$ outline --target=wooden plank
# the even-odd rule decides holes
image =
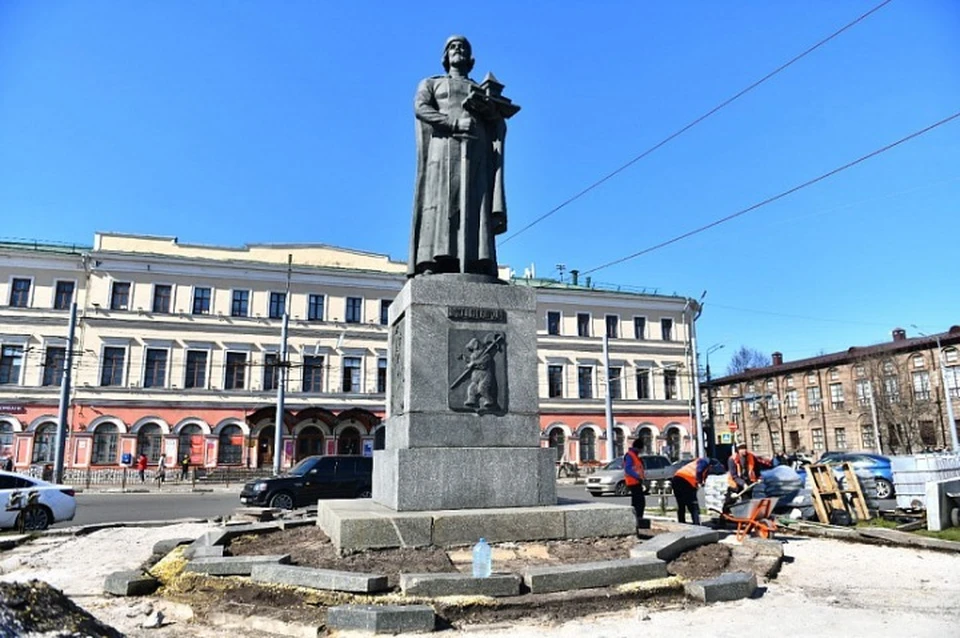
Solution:
[[[960,552],[960,542],[942,540],[890,529],[865,527],[857,530],[860,536],[882,540],[894,544],[929,549]]]
[[[840,465],[841,470],[843,471],[847,487],[844,491],[852,496],[853,504],[858,520],[869,520],[870,516],[860,485],[859,481],[849,462],[845,462]]]

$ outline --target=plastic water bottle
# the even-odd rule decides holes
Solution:
[[[478,578],[485,578],[491,576],[492,566],[492,555],[491,548],[484,538],[480,538],[478,542],[473,548],[472,556],[473,560],[473,577]]]

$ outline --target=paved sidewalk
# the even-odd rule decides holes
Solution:
[[[239,492],[243,486],[243,482],[229,483],[207,483],[199,481],[194,484],[190,482],[166,482],[160,487],[154,482],[141,483],[137,482],[127,484],[125,488],[118,484],[92,484],[88,487],[75,484],[74,489],[79,493],[156,493],[160,494],[183,493]]]

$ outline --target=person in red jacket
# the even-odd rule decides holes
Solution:
[[[693,460],[680,468],[671,479],[671,485],[677,505],[678,520],[681,524],[686,522],[685,512],[689,510],[693,525],[701,525],[698,498],[698,487],[703,485],[712,468],[710,461],[706,458],[701,457]]]
[[[145,472],[147,468],[148,463],[148,459],[146,455],[142,451],[138,458],[136,464],[136,468],[138,472],[139,478],[141,483],[145,483]]]
[[[728,486],[724,510],[744,496],[748,496],[751,491],[753,485],[761,480],[761,471],[773,467],[771,462],[748,451],[746,443],[739,443],[736,448],[736,453],[728,459]]]
[[[633,441],[630,448],[624,456],[624,462],[625,482],[631,494],[631,504],[634,510],[637,530],[647,527],[644,519],[645,501],[645,490],[644,486],[645,472],[644,464],[639,454],[642,448],[642,442],[638,439]]]

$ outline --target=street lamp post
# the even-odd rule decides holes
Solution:
[[[947,412],[952,449],[956,453],[960,453],[960,443],[958,440],[957,430],[954,415],[951,395],[947,386],[947,378],[942,346],[938,335],[932,335],[935,340],[937,347],[941,376],[946,402]],[[921,332],[915,324],[910,325],[917,330],[920,335],[928,338],[931,336]]]
[[[715,344],[706,350],[705,354],[706,366],[705,370],[707,386],[707,412],[710,435],[707,441],[708,453],[711,458],[715,457],[716,431],[714,420],[714,414],[712,400],[712,395],[711,374],[709,358],[710,354],[723,348],[725,344]]]

